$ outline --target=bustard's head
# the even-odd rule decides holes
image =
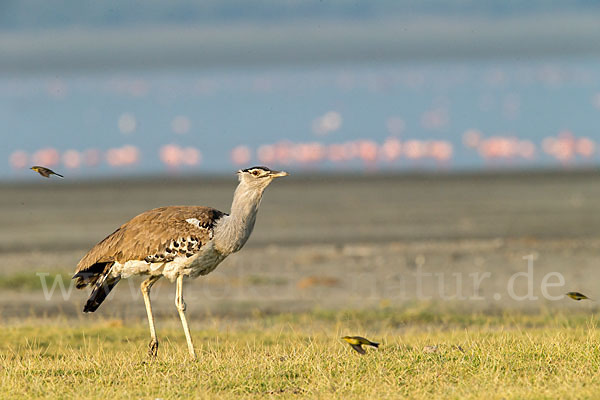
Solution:
[[[267,187],[271,182],[274,178],[287,176],[289,173],[282,171],[275,171],[263,166],[257,166],[237,171],[239,181],[244,183],[250,187],[261,190]]]

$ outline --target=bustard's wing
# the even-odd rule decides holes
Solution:
[[[180,206],[172,206],[158,208],[144,212],[130,220],[93,247],[79,262],[73,278],[77,279],[76,286],[80,288],[93,283],[101,276],[107,273],[114,262],[124,263],[130,260],[144,260],[148,262],[159,262],[170,261],[178,255],[191,256],[196,252],[212,238],[215,224],[225,214],[215,209],[206,207]]]

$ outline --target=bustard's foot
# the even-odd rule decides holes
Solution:
[[[159,345],[158,341],[154,339],[152,339],[149,344],[148,353],[149,357],[154,358],[156,357]]]

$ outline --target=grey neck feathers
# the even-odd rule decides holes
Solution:
[[[220,219],[214,229],[214,238],[215,248],[222,254],[227,255],[240,250],[245,244],[253,230],[259,205],[262,198],[264,187],[252,187],[241,181],[235,191],[230,214]]]

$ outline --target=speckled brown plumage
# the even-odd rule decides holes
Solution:
[[[76,286],[80,288],[95,283],[98,279],[106,274],[114,262],[123,263],[132,260],[143,260],[147,262],[164,262],[173,260],[177,255],[184,255],[190,257],[212,238],[214,225],[225,214],[213,208],[196,206],[170,206],[149,210],[133,218],[93,247],[80,261],[75,272]]]

